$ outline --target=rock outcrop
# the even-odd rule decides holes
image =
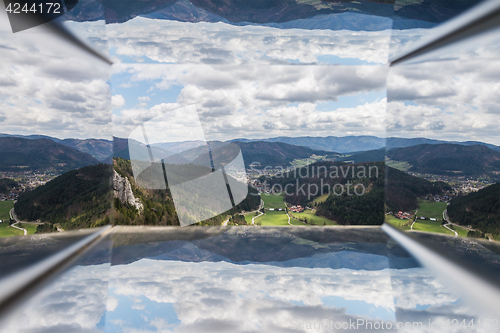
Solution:
[[[143,205],[139,199],[135,197],[132,191],[131,185],[129,181],[126,177],[123,177],[114,170],[113,171],[113,183],[114,197],[118,198],[122,203],[127,203],[134,207],[140,211],[144,209]]]

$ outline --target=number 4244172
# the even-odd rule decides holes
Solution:
[[[60,14],[61,7],[61,3],[56,3],[46,2],[48,3],[31,4],[31,7],[26,3],[23,4],[19,3],[9,3],[5,11],[10,14],[25,13],[29,13],[52,14]]]

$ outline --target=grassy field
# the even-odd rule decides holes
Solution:
[[[313,202],[317,203],[321,203],[326,201],[329,195],[330,194],[325,194],[320,196],[315,199],[314,200]]]
[[[23,222],[22,227],[27,230],[28,234],[28,235],[33,234],[36,232],[37,225],[35,224],[30,224],[24,223]]]
[[[13,207],[14,206],[14,202],[12,201],[0,201],[0,220],[7,221],[10,219],[9,212]]]
[[[4,237],[21,236],[24,234],[23,231],[11,227],[10,228],[8,223],[0,223],[0,238]]]
[[[288,221],[288,217],[284,211],[266,211],[265,214],[255,219],[255,223],[258,225],[265,226],[289,226]],[[302,222],[301,225],[305,225]]]
[[[6,237],[19,236],[24,235],[23,231],[21,230],[10,227],[8,222],[10,219],[9,212],[13,207],[15,202],[11,201],[0,201],[0,220],[7,221],[0,224],[0,237]],[[24,223],[21,227],[26,229],[28,232],[28,234],[34,234],[36,231],[37,225],[33,224],[28,224]]]
[[[467,237],[468,231],[470,231],[464,228],[459,227],[452,225],[448,225],[448,227],[449,227],[457,232],[460,237]]]
[[[285,204],[283,200],[283,196],[279,195],[273,195],[265,193],[261,194],[261,198],[264,202],[264,207],[267,211],[268,208],[285,208]]]
[[[248,225],[251,225],[252,223],[252,218],[256,216],[255,213],[248,213],[250,214],[245,214],[245,220]]]
[[[447,205],[445,202],[431,202],[427,200],[419,200],[419,206],[417,214],[418,217],[424,216],[428,218],[433,218],[442,219],[443,217],[443,211],[446,209]]]
[[[410,169],[412,165],[408,164],[407,162],[395,161],[388,159],[385,162],[386,165],[393,168],[406,172],[407,171]]]
[[[309,157],[310,158],[300,159],[295,159],[295,160],[291,162],[292,166],[296,167],[296,168],[305,166],[318,161],[322,160],[326,158],[326,154],[325,156],[319,156],[314,154]]]
[[[389,223],[390,224],[399,229],[404,230],[410,230],[410,227],[408,226],[404,226],[404,225],[409,223],[409,220],[402,220],[395,217],[391,215],[385,215],[385,222]]]
[[[311,210],[307,210],[301,213],[294,213],[290,212],[291,215],[301,219],[306,218],[308,223],[318,225],[339,225],[334,221],[330,220],[322,216],[318,216],[314,214]]]
[[[413,230],[430,232],[437,233],[452,235],[454,235],[454,233],[443,227],[440,222],[431,221],[425,220],[417,220],[417,221],[413,226]]]

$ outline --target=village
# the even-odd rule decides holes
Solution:
[[[15,201],[22,192],[26,191],[30,191],[44,184],[58,176],[54,173],[42,173],[34,171],[26,171],[24,172],[0,172],[0,179],[9,179],[14,180],[18,186],[10,187],[5,191],[0,192],[0,201],[14,200]]]

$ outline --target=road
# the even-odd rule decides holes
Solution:
[[[456,238],[458,235],[458,233],[454,230],[449,227],[448,226],[448,225],[452,225],[453,224],[449,222],[447,213],[447,209],[443,211],[443,220],[447,222],[447,223],[443,225],[445,228],[453,232],[454,232]]]
[[[22,221],[17,220],[17,217],[14,212],[14,208],[12,208],[9,212],[10,218],[16,222],[9,226],[20,230],[22,230],[24,233],[24,235],[27,235],[28,233],[26,229],[22,228],[16,226],[16,224],[20,223]]]
[[[412,230],[414,223],[415,225],[415,223],[417,219],[417,216],[418,208],[415,212],[415,218],[413,222],[410,227],[411,232],[413,229]]]

